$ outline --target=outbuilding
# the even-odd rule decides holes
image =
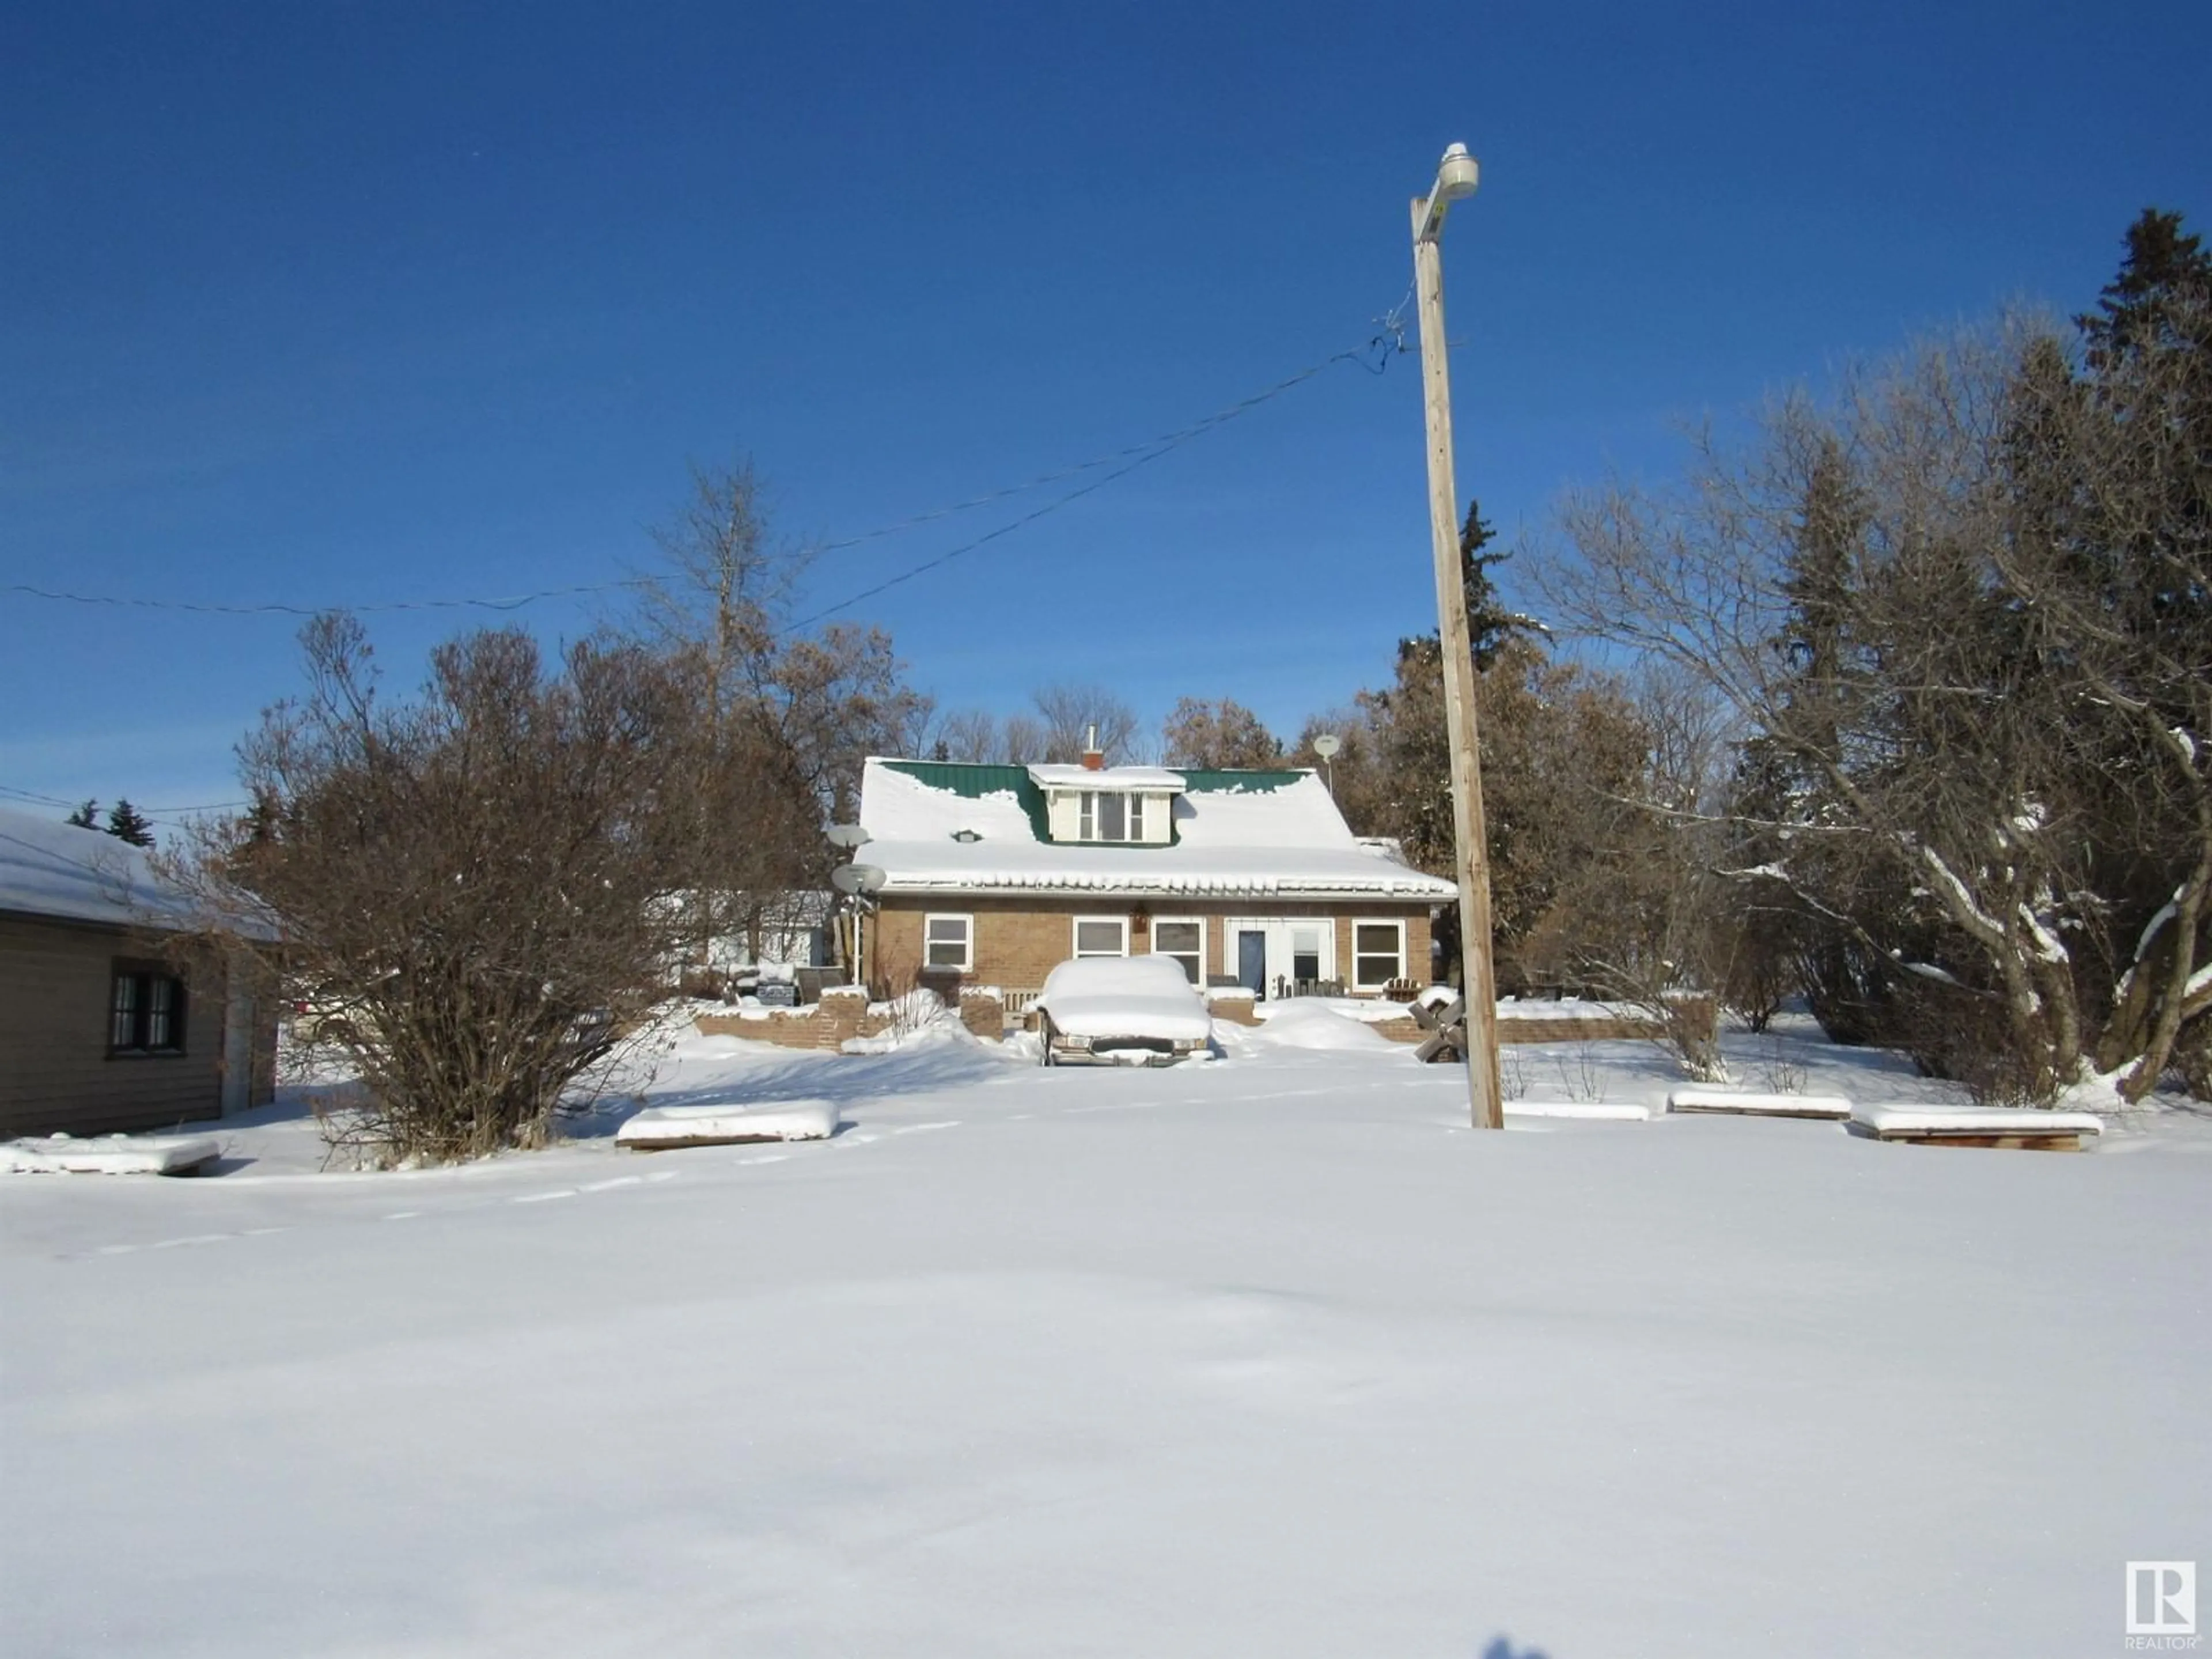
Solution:
[[[265,1103],[273,1096],[276,1011],[272,1000],[256,997],[245,975],[226,972],[213,952],[176,953],[168,947],[191,924],[186,898],[157,875],[145,851],[107,834],[0,808],[0,1136],[102,1133],[171,1126]]]

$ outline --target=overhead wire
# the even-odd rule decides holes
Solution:
[[[1404,313],[1413,296],[1410,289],[1405,299],[1376,322],[1376,332],[1362,344],[1335,353],[1247,398],[1176,430],[863,532],[820,544],[818,552],[838,552],[984,507],[1101,467],[1113,467],[1103,476],[985,534],[816,612],[792,626],[805,626],[943,565],[1057,510],[1300,386],[1340,362],[1354,362],[1378,375],[1386,370],[1390,357],[1406,351]],[[562,586],[505,596],[422,599],[307,606],[276,601],[236,604],[87,593],[18,581],[0,585],[1,591],[57,603],[202,615],[316,617],[335,611],[366,614],[465,609],[512,611],[542,601],[649,587],[655,578],[633,577]]]
[[[1383,343],[1380,334],[1360,346],[1339,352],[1178,432],[1118,453],[1135,457],[1100,477],[969,541],[934,556],[793,622],[790,627],[799,629],[904,584],[1039,520],[1158,459],[1192,439],[1218,428],[1345,361],[1362,362]],[[1379,374],[1387,367],[1388,355],[1383,355],[1371,371]],[[1395,349],[1404,349],[1401,335]]]

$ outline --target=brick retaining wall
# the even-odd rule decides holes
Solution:
[[[807,1007],[720,1014],[702,1013],[695,1018],[696,1027],[702,1035],[738,1036],[798,1048],[838,1053],[847,1038],[878,1036],[892,1025],[890,1016],[871,1012],[866,994],[855,988],[824,988],[817,1003]],[[964,1027],[977,1036],[995,1042],[1002,1037],[1005,1015],[1000,999],[987,989],[963,988],[960,994],[960,1018]]]

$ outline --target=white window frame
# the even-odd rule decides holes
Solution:
[[[1115,957],[1126,957],[1129,955],[1130,927],[1128,917],[1091,915],[1078,915],[1071,917],[1070,954],[1072,957],[1109,959]],[[1087,924],[1107,924],[1117,927],[1120,931],[1120,945],[1118,950],[1109,952],[1082,950],[1079,944],[1081,928]]]
[[[921,943],[922,968],[955,969],[963,972],[974,971],[975,934],[975,918],[972,913],[926,913]],[[933,926],[939,921],[956,921],[961,924],[963,931],[962,959],[957,963],[939,963],[933,960],[933,945],[941,942],[932,939]]]
[[[1352,965],[1351,988],[1356,992],[1384,989],[1394,981],[1407,977],[1407,938],[1404,919],[1352,917],[1351,921]],[[1397,969],[1382,980],[1370,981],[1361,978],[1360,963],[1363,957],[1376,957],[1382,953],[1360,949],[1360,929],[1370,927],[1389,927],[1395,934],[1395,959]]]
[[[1137,789],[1091,788],[1069,791],[1074,799],[1073,825],[1077,841],[1105,845],[1158,846],[1169,842],[1173,817],[1173,795]],[[1105,800],[1109,796],[1121,800],[1123,834],[1115,837],[1104,834]]]
[[[1198,973],[1193,981],[1196,988],[1205,988],[1207,974],[1207,944],[1206,919],[1201,916],[1164,915],[1152,918],[1150,924],[1149,954],[1169,955],[1178,961],[1188,953],[1179,951],[1171,953],[1160,951],[1158,945],[1159,930],[1164,926],[1194,925],[1198,930],[1196,951]]]

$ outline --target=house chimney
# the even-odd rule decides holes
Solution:
[[[1082,764],[1085,769],[1096,771],[1103,769],[1103,757],[1097,744],[1097,728],[1095,723],[1087,726],[1085,747],[1082,757]]]

